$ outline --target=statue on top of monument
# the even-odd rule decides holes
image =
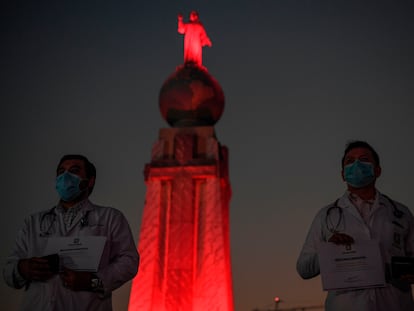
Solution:
[[[202,68],[202,47],[207,46],[211,47],[212,45],[211,41],[208,36],[202,24],[199,19],[199,13],[193,10],[190,14],[188,23],[183,23],[183,14],[178,14],[178,31],[180,34],[184,34],[184,64],[194,64]]]

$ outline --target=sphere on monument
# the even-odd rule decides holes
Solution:
[[[212,75],[210,75],[206,69],[196,65],[187,64],[178,67],[176,71],[165,81],[160,91],[159,98],[159,105],[161,114],[171,127],[212,126],[219,120],[223,112],[225,103],[224,94],[221,87]]]

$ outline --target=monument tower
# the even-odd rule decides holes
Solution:
[[[214,125],[220,118],[224,109],[224,96],[221,86],[202,64],[202,46],[211,46],[211,42],[198,18],[198,13],[193,11],[190,15],[190,23],[184,23],[182,15],[178,15],[178,32],[184,35],[184,64],[180,65],[167,79],[162,86],[159,95],[159,105],[161,114],[171,127],[160,129],[158,139],[153,146],[150,163],[146,164],[144,172],[147,189],[138,246],[141,260],[138,274],[133,281],[130,295],[129,310],[138,311],[233,311],[233,305],[229,233],[229,207],[231,192],[228,170],[228,149],[220,144],[215,134]]]

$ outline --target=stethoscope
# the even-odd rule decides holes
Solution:
[[[342,208],[339,207],[337,203],[338,203],[339,199],[337,199],[333,204],[333,205],[329,207],[326,213],[325,222],[327,228],[331,233],[335,233],[339,232],[339,226],[340,226],[342,222],[345,228],[345,220],[343,217],[343,212]],[[393,208],[393,215],[398,219],[402,218],[404,214],[404,212],[398,209],[394,201],[387,196],[383,194],[383,195],[391,204]],[[338,214],[337,221],[334,223],[331,216],[331,212],[334,210],[338,210]],[[394,221],[392,223],[396,225],[401,226],[398,222]]]
[[[52,235],[51,230],[53,226],[56,221],[56,216],[57,218],[55,211],[56,207],[53,207],[48,211],[44,214],[42,216],[40,220],[40,237],[46,237]],[[91,211],[86,211],[80,221],[80,227],[83,228],[89,225],[88,217],[90,212]],[[46,227],[45,222],[47,223],[48,218],[49,220],[49,225],[47,226]]]

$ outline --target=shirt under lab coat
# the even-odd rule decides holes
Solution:
[[[320,210],[313,221],[297,262],[297,270],[303,279],[307,279],[317,276],[320,272],[318,257],[318,246],[322,243],[327,242],[332,235],[332,229],[348,235],[357,240],[378,240],[380,244],[380,250],[386,271],[388,271],[392,256],[414,256],[414,220],[411,212],[406,206],[394,201],[395,206],[381,193],[377,192],[377,196],[367,224],[362,218],[357,209],[351,202],[346,192],[337,202],[339,209],[331,208],[327,218],[327,213],[332,204]],[[370,289],[329,291],[325,303],[325,310],[332,311],[414,311],[414,305],[410,286],[402,291],[389,283],[384,287]],[[401,217],[396,217],[395,208],[403,213]],[[339,208],[343,211],[341,217],[340,213]]]
[[[68,228],[64,225],[62,209],[58,207],[29,216],[25,220],[23,228],[19,232],[12,253],[7,259],[3,272],[4,278],[8,285],[15,288],[24,288],[25,292],[21,306],[21,310],[40,311],[57,311],[66,310],[75,311],[92,310],[106,311],[112,310],[112,303],[111,292],[133,278],[137,272],[139,261],[137,250],[128,222],[122,213],[114,208],[94,205],[88,199],[78,204],[81,204],[81,210]],[[48,237],[70,237],[74,236],[105,236],[106,240],[97,275],[102,281],[104,288],[104,293],[99,294],[94,292],[84,291],[73,291],[64,287],[59,276],[57,275],[45,282],[26,282],[18,272],[17,265],[19,259],[43,256]]]

